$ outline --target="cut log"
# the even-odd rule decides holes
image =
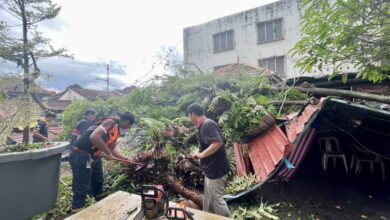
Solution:
[[[203,196],[189,189],[188,189],[179,183],[175,178],[175,177],[167,175],[167,181],[169,185],[173,188],[175,192],[190,200],[191,200],[198,206],[202,209],[203,201]]]
[[[311,87],[307,88],[299,86],[300,87],[294,87],[299,91],[305,93],[310,93],[322,96],[338,96],[344,98],[353,98],[382,103],[390,104],[390,96],[385,96],[359,92],[346,90],[333,89],[319,88],[315,88]]]

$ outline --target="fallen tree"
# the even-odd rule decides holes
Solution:
[[[390,104],[390,96],[385,96],[359,92],[346,90],[334,89],[321,88],[309,87],[304,87],[300,86],[298,87],[294,87],[299,91],[305,93],[307,93],[322,96],[336,96],[344,98],[349,98],[360,99],[369,101],[373,101],[381,103]]]
[[[200,194],[183,186],[183,185],[179,183],[175,177],[171,176],[167,176],[167,180],[170,187],[171,186],[174,190],[175,192],[190,200],[191,200],[202,209],[203,205],[203,196]]]

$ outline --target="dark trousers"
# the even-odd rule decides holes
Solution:
[[[87,152],[83,152],[72,150],[69,157],[69,162],[70,162],[73,175],[73,179],[72,186],[73,196],[72,209],[78,209],[84,207],[87,194],[92,194],[95,198],[103,193],[103,185],[104,181],[102,161],[100,157],[94,158],[92,163],[88,169],[87,164],[91,157]]]

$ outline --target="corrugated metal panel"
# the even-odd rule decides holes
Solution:
[[[243,147],[245,150],[247,147],[247,145],[241,145],[237,143],[236,142],[233,146],[234,154],[236,162],[236,172],[237,176],[241,176],[249,174],[249,163],[247,155],[244,155],[242,151]]]
[[[261,181],[266,179],[270,173],[274,170],[276,166],[283,158],[287,154],[291,151],[292,145],[280,128],[275,125],[273,125],[269,130],[254,140],[248,143],[249,157],[253,167],[255,173],[257,177],[257,182]]]
[[[321,108],[322,100],[319,104],[315,105],[309,105],[305,107],[305,108],[300,115],[296,115],[290,119],[285,123],[287,136],[290,142],[294,143],[298,135],[302,132],[305,127],[306,124],[310,119],[314,113],[318,111]]]
[[[314,128],[309,128],[303,133],[302,134],[302,139],[301,137],[297,144],[294,144],[294,148],[291,153],[288,157],[289,162],[296,168],[290,169],[284,166],[278,173],[278,178],[287,181],[291,179],[294,175],[300,166],[307,153],[308,152],[313,141],[316,136],[316,129]]]

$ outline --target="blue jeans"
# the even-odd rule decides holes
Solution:
[[[103,173],[102,158],[98,157],[93,158],[93,161],[89,168],[87,168],[87,164],[91,157],[88,152],[83,152],[72,150],[69,157],[69,162],[70,162],[73,175],[73,179],[72,186],[73,196],[72,209],[78,209],[84,207],[87,194],[92,194],[95,198],[103,193],[103,186],[104,180]]]

